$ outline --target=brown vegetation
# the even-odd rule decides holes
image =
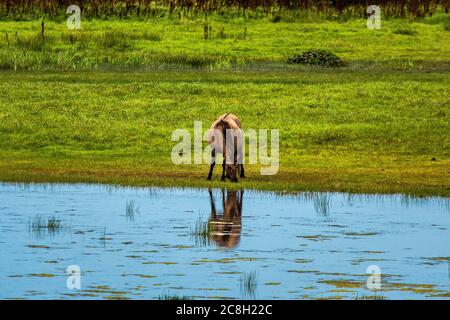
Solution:
[[[318,12],[332,12],[340,14],[346,12],[359,15],[365,15],[367,6],[371,4],[368,0],[248,0],[91,0],[78,0],[77,3],[80,7],[84,16],[95,17],[102,17],[115,16],[120,17],[135,16],[157,16],[167,12],[172,13],[180,11],[187,13],[200,13],[217,12],[222,15],[226,9],[235,9],[243,13],[250,10],[261,10],[267,13],[274,13],[283,9],[296,10],[308,10]],[[17,18],[31,14],[44,14],[51,17],[64,15],[68,6],[74,4],[72,0],[0,0],[0,16]],[[450,8],[450,0],[378,0],[376,4],[381,6],[385,15],[390,16],[412,16],[419,17],[434,13],[438,6],[442,6],[447,13]]]

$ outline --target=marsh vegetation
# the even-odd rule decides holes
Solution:
[[[48,237],[46,236],[53,237],[61,233],[70,231],[70,226],[64,222],[56,216],[44,216],[39,214],[29,219],[28,228],[29,232],[38,239]]]
[[[191,237],[194,241],[197,246],[206,246],[210,244],[211,230],[210,225],[208,221],[204,222],[202,217],[199,217],[196,221],[194,227],[191,227],[190,231],[190,235]]]
[[[252,0],[248,1],[238,0],[229,1],[217,0],[183,1],[159,0],[114,0],[98,1],[78,0],[78,4],[86,17],[101,17],[105,18],[112,17],[126,18],[133,17],[150,17],[170,15],[181,16],[216,13],[220,15],[225,15],[231,11],[232,14],[250,17],[261,15],[273,15],[272,21],[277,22],[281,21],[280,13],[286,10],[293,11],[308,11],[326,14],[331,13],[347,16],[352,15],[365,16],[367,1],[356,0],[344,1],[297,0],[293,1],[283,0]],[[44,0],[33,1],[29,0],[0,0],[1,17],[20,19],[31,16],[40,16],[44,14],[51,17],[59,18],[63,16],[67,7],[74,3],[70,1]],[[376,3],[386,9],[386,16],[417,17],[431,15],[440,7],[447,12],[450,10],[450,3],[445,0],[424,0],[420,1],[408,0],[380,0]]]

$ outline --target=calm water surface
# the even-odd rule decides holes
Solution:
[[[126,188],[113,186],[78,184],[6,184],[0,185],[0,298],[48,299],[85,298],[102,299],[154,299],[172,297],[188,297],[192,299],[301,299],[324,298],[348,299],[365,298],[429,298],[450,299],[450,198],[414,198],[403,196],[352,195],[339,193],[303,193],[295,196],[251,191],[201,190],[147,188]],[[81,289],[68,289],[66,268],[75,264],[81,269]],[[367,280],[374,269],[381,272],[381,288],[375,291],[367,289]]]

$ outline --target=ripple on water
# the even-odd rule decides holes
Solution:
[[[398,195],[357,195],[311,192],[284,195],[246,190],[242,191],[144,188],[78,184],[18,184],[4,183],[0,185],[2,258],[0,262],[0,278],[7,279],[0,298],[54,298],[63,297],[77,299],[268,299],[359,299],[448,298],[450,290],[450,254],[447,242],[450,225],[450,199],[436,197],[420,198]],[[73,291],[66,288],[67,268],[72,264],[81,268],[81,289]],[[381,289],[375,292],[367,288],[369,266],[377,266],[381,273]]]

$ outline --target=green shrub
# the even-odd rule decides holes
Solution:
[[[281,15],[275,15],[271,20],[272,23],[277,23],[281,21],[282,19]]]
[[[288,64],[296,64],[315,65],[327,67],[339,67],[344,65],[343,61],[337,56],[333,53],[325,50],[316,50],[312,49],[305,52],[288,58]]]
[[[445,23],[444,21],[444,30],[446,31],[450,31],[450,21],[446,21]]]

